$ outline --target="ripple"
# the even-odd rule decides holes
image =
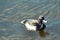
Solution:
[[[60,11],[59,11],[60,10],[60,6],[59,3],[60,1],[59,0],[17,0],[17,1],[16,0],[6,0],[6,2],[2,1],[5,2],[3,3],[1,2],[2,3],[1,5],[2,12],[0,12],[0,32],[1,34],[0,34],[0,40],[59,40],[60,39],[60,36],[59,36],[59,30],[60,30],[60,27],[59,27],[60,25],[59,24],[60,24]],[[40,15],[44,15],[45,16],[45,18],[49,22],[46,24],[47,25],[47,28],[46,29],[51,34],[47,35],[47,37],[43,38],[40,37],[38,32],[27,31],[26,28],[23,25],[20,24],[20,21],[24,19],[28,19],[28,18],[34,18],[34,19],[37,19]],[[2,4],[4,4],[3,6]],[[4,3],[5,3],[5,4]],[[0,11],[1,11],[1,10]],[[57,29],[56,29],[57,28]]]

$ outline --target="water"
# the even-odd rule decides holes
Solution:
[[[0,0],[0,40],[60,40],[60,35],[59,37],[60,33],[59,30],[60,32],[60,0]],[[46,31],[47,31],[51,34],[49,35],[45,38],[43,38],[39,37],[39,36],[38,32],[27,31],[25,27],[19,22],[24,19],[31,18],[37,19],[39,15],[44,15],[46,20],[49,22],[45,25],[47,25]]]

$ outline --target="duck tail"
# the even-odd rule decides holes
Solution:
[[[40,30],[39,33],[40,37],[46,37],[46,32],[44,30]]]
[[[26,22],[26,20],[22,20],[21,23],[21,24],[25,24]]]

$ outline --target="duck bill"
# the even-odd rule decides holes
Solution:
[[[47,23],[47,21],[45,20],[42,21],[45,23]]]

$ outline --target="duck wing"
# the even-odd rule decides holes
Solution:
[[[37,24],[37,20],[33,19],[31,19],[27,22],[31,25],[36,26]]]

